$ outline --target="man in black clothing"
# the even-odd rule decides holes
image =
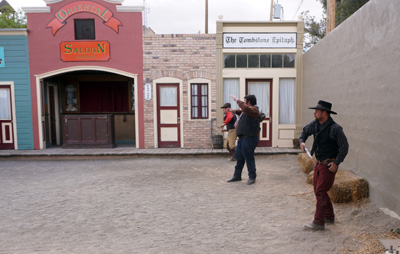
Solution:
[[[245,162],[247,165],[249,178],[247,182],[248,185],[255,183],[256,176],[256,168],[254,156],[254,151],[258,144],[258,135],[260,130],[259,125],[259,111],[256,105],[257,101],[255,95],[248,95],[244,97],[244,101],[239,100],[235,96],[231,96],[241,109],[237,110],[230,110],[238,115],[240,115],[237,123],[236,130],[236,134],[239,138],[236,150],[235,156],[237,160],[233,177],[226,182],[230,182],[241,181],[241,175]]]
[[[305,152],[305,142],[310,135],[313,135],[314,139],[311,154],[315,154],[317,161],[314,170],[314,175],[313,179],[314,191],[317,201],[313,223],[304,225],[304,229],[319,230],[325,230],[325,223],[334,223],[335,216],[332,203],[327,193],[333,185],[336,173],[339,165],[345,158],[348,152],[348,142],[341,126],[334,122],[330,115],[337,113],[331,110],[332,104],[328,102],[320,100],[317,106],[309,108],[315,110],[314,114],[315,120],[304,127],[299,140],[302,151]]]

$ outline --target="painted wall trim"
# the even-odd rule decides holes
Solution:
[[[51,4],[63,1],[64,0],[42,0],[47,4]]]
[[[21,9],[26,13],[50,13],[51,11],[51,7],[22,7]]]
[[[14,143],[14,150],[18,150],[18,141],[17,128],[16,113],[15,94],[15,86],[13,81],[0,81],[0,85],[8,85],[10,86],[12,109],[13,120],[12,121],[13,125]]]
[[[0,35],[11,35],[11,36],[15,35],[19,35],[28,36],[28,30],[24,28],[25,29],[0,29]]]
[[[144,6],[122,6],[118,5],[116,6],[117,12],[140,12],[144,11]]]
[[[120,4],[124,2],[126,0],[103,0],[103,1],[116,4]],[[47,4],[52,4],[64,1],[62,0],[42,0]]]
[[[37,113],[38,127],[37,131],[38,131],[37,135],[39,136],[39,149],[43,150],[45,146],[43,138],[43,125],[41,112],[43,111],[42,106],[41,83],[43,79],[49,77],[60,74],[70,72],[84,70],[98,70],[112,73],[128,77],[134,79],[135,87],[135,102],[138,101],[137,90],[138,92],[138,74],[131,73],[111,68],[96,66],[74,66],[76,67],[71,67],[55,70],[41,74],[34,75],[36,82],[35,81],[37,104],[37,109],[36,113]],[[136,142],[136,146],[138,149],[141,138],[139,134],[139,112],[135,114],[135,128]]]

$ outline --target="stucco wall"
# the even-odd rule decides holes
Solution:
[[[313,119],[313,111],[307,108],[316,105],[319,99],[324,99],[333,103],[333,110],[339,114],[332,117],[343,127],[348,139],[350,147],[349,154],[340,168],[350,170],[367,179],[370,190],[370,196],[373,202],[396,217],[400,218],[400,165],[400,132],[399,128],[400,120],[400,86],[399,82],[400,74],[400,37],[399,33],[400,19],[398,12],[400,8],[400,1],[386,0],[371,0],[348,19],[319,42],[304,55],[304,73],[303,110],[302,121],[304,126]],[[308,141],[307,146],[311,147],[312,142]]]

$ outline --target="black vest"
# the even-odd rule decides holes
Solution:
[[[233,114],[233,118],[231,120],[226,126],[227,130],[234,129],[235,127],[234,128],[234,123],[235,123],[237,118],[236,115],[237,114],[231,113]],[[224,122],[226,118],[226,115],[224,115]]]
[[[259,118],[255,119],[249,116],[245,113],[242,113],[240,117],[236,133],[239,136],[256,136],[258,135],[260,130],[259,123]]]
[[[314,141],[312,151],[313,154],[315,152],[316,159],[320,161],[331,158],[336,158],[338,154],[338,146],[336,140],[332,140],[329,135],[332,127],[336,123],[332,120],[326,127],[321,130],[321,127],[322,126],[318,126],[320,129],[314,136]]]

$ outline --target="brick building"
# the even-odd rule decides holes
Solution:
[[[150,87],[152,96],[144,100],[145,142],[145,147],[164,147],[168,146],[190,148],[211,148],[212,135],[216,133],[215,127],[216,123],[216,60],[215,35],[198,34],[188,35],[157,35],[151,34],[143,37],[143,48],[144,60],[143,73],[145,86]],[[160,108],[158,92],[162,87],[175,86],[180,99],[176,109],[168,108],[164,109]],[[171,122],[172,116],[163,124],[162,114],[166,116],[170,114],[177,116],[176,121]],[[204,93],[196,93],[200,87]],[[195,103],[200,100],[201,107]],[[172,114],[171,110],[177,110]],[[200,113],[198,109],[203,108]]]

